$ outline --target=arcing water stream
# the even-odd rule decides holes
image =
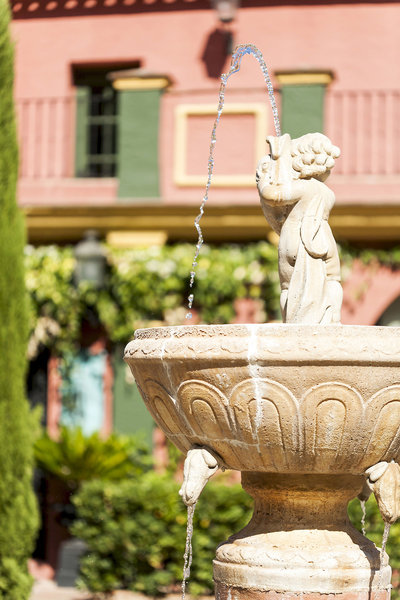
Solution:
[[[241,62],[244,55],[248,54],[254,56],[260,65],[267,87],[273,114],[275,130],[277,136],[281,136],[281,131],[279,117],[272,84],[267,67],[260,50],[252,44],[237,45],[232,55],[231,64],[228,73],[222,74],[217,112],[212,131],[208,162],[208,173],[206,187],[199,213],[195,220],[194,224],[198,234],[196,249],[192,264],[190,275],[190,282],[189,286],[191,291],[192,290],[196,274],[197,260],[204,241],[200,223],[208,197],[214,169],[214,151],[216,143],[216,132],[224,106],[226,85],[230,76],[240,70]],[[192,307],[194,298],[194,294],[190,291],[188,298],[188,307],[189,311],[186,316],[187,319],[192,319],[192,314],[190,311]]]

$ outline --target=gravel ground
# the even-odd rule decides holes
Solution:
[[[92,600],[92,596],[87,593],[81,592],[73,588],[58,587],[54,581],[46,580],[36,581],[33,588],[30,600]],[[150,600],[149,597],[136,593],[125,591],[117,591],[111,596],[112,600]],[[173,594],[165,598],[165,600],[181,600],[181,595]],[[214,600],[214,597],[201,597],[197,600]],[[191,600],[190,596],[186,596],[187,600]]]
[[[44,580],[35,582],[30,599],[31,600],[89,600],[92,598],[90,594],[79,591],[73,588],[59,587],[52,581]],[[118,591],[112,596],[112,600],[150,600],[142,595],[124,591]]]

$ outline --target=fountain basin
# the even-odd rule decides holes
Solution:
[[[225,325],[168,327],[138,330],[125,351],[125,361],[129,364],[144,400],[155,421],[173,443],[185,453],[194,446],[204,446],[216,452],[225,467],[236,470],[275,473],[310,473],[362,475],[368,467],[382,461],[396,460],[400,453],[400,328],[330,325],[263,324],[259,325]]]

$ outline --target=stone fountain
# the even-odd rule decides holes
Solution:
[[[314,133],[292,140],[288,134],[267,138],[270,152],[259,162],[256,179],[263,211],[272,228],[279,234],[279,268],[283,324],[164,327],[137,331],[134,339],[126,348],[125,356],[151,415],[167,436],[186,456],[181,494],[187,506],[194,505],[208,479],[220,468],[242,471],[242,486],[255,500],[253,517],[247,526],[218,547],[214,564],[216,595],[220,600],[266,600],[335,597],[347,600],[388,600],[391,572],[386,555],[351,525],[347,515],[347,503],[357,496],[364,500],[374,491],[385,523],[393,523],[399,515],[400,449],[400,330],[393,328],[340,325],[341,291],[338,251],[327,219],[335,198],[325,182],[340,152],[325,135]]]

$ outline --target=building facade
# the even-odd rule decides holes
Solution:
[[[77,243],[87,229],[94,229],[111,244],[122,246],[196,240],[193,222],[204,194],[211,134],[217,106],[221,72],[229,70],[229,45],[252,43],[262,51],[270,72],[280,112],[282,129],[295,137],[310,131],[323,131],[343,152],[329,180],[337,198],[330,222],[338,241],[381,248],[397,244],[400,236],[400,43],[400,1],[281,1],[243,0],[232,22],[224,24],[208,0],[12,0],[13,25],[16,53],[16,97],[21,153],[19,203],[26,214],[29,240],[32,244]],[[229,79],[223,115],[217,133],[214,179],[202,225],[207,242],[275,240],[262,214],[254,181],[255,166],[266,149],[265,137],[274,133],[272,114],[261,71],[253,57],[245,56],[240,71]],[[396,298],[400,297],[399,273],[388,267],[370,268],[357,263],[346,279],[343,323],[388,324],[397,320]],[[55,399],[49,408],[49,423],[56,423],[60,413]],[[128,384],[122,371],[115,386],[122,391]],[[113,414],[108,401],[106,429],[111,429]]]
[[[400,1],[302,0],[242,0],[232,23],[223,23],[209,0],[11,0],[16,57],[16,99],[20,145],[19,204],[25,213],[30,244],[76,244],[90,228],[112,245],[125,247],[197,240],[193,224],[205,191],[211,132],[217,107],[221,73],[229,69],[231,45],[252,43],[262,51],[274,85],[283,130],[295,137],[311,131],[322,131],[343,151],[329,180],[337,198],[330,221],[337,240],[360,247],[387,248],[400,243]],[[245,56],[240,71],[229,79],[222,118],[218,127],[214,178],[202,224],[206,242],[247,242],[266,239],[277,243],[261,212],[254,175],[257,162],[266,150],[265,136],[274,134],[272,113],[261,71],[253,57]],[[122,362],[122,348],[110,350],[102,329],[88,317],[82,327],[82,348],[69,372],[84,426],[96,424],[105,434],[113,428],[123,432],[144,430],[149,438],[153,425]],[[344,281],[343,323],[391,325],[400,321],[400,271],[395,267],[354,262]],[[48,431],[55,433],[64,410],[58,361],[46,352],[32,361],[29,381],[31,401],[39,403],[44,393]],[[48,525],[49,533],[39,554],[54,565],[60,537],[55,522]],[[255,318],[251,302],[237,303],[237,323]],[[162,454],[163,439],[156,435],[155,442]]]

